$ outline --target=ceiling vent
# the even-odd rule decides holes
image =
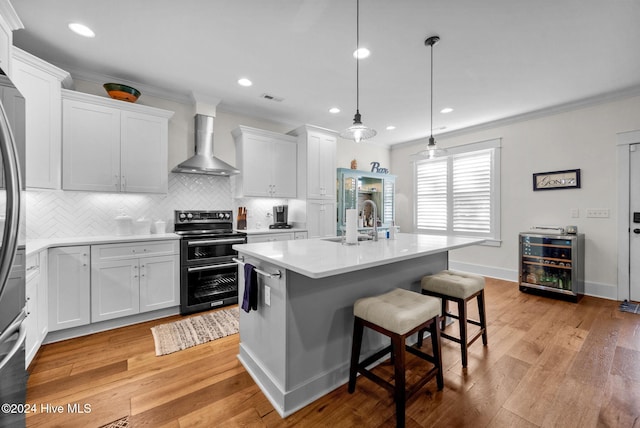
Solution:
[[[279,102],[281,102],[285,99],[284,98],[269,94],[265,93],[264,93],[260,95],[261,98],[272,101]]]

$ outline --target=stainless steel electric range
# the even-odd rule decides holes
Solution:
[[[232,260],[238,254],[231,246],[240,243],[246,243],[246,233],[233,231],[233,219],[231,211],[175,211],[174,220],[175,233],[181,235],[180,253],[181,267],[180,283],[181,301],[181,314],[187,314],[223,306],[238,304],[238,264]]]

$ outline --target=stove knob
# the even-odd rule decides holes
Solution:
[[[187,216],[187,218],[189,221],[193,219],[193,215],[192,213],[188,213]]]
[[[180,213],[179,215],[179,219],[180,221],[184,221],[186,217],[187,216],[183,213]]]
[[[225,218],[224,217],[224,213],[220,212],[218,214],[218,218],[221,219]]]
[[[230,213],[225,213],[224,215],[225,219],[230,219],[231,215],[230,217]]]

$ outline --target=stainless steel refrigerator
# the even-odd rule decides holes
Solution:
[[[26,328],[24,321],[27,315],[25,307],[25,280],[24,211],[21,207],[24,171],[24,142],[25,130],[24,99],[0,69],[0,153],[2,160],[0,179],[0,232],[2,240],[0,246],[0,407],[0,427],[18,427],[26,425],[22,406],[25,402],[26,392],[27,372],[25,368],[25,350]]]

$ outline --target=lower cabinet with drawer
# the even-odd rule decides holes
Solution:
[[[27,317],[25,321],[27,332],[25,347],[26,354],[25,361],[27,368],[35,356],[48,332],[48,299],[47,276],[47,250],[44,250],[27,257],[25,293]]]
[[[51,248],[49,252],[49,267],[48,271],[49,303],[48,308],[49,332],[90,324],[90,245]]]
[[[98,322],[179,305],[179,240],[97,245],[91,246],[91,322]]]

